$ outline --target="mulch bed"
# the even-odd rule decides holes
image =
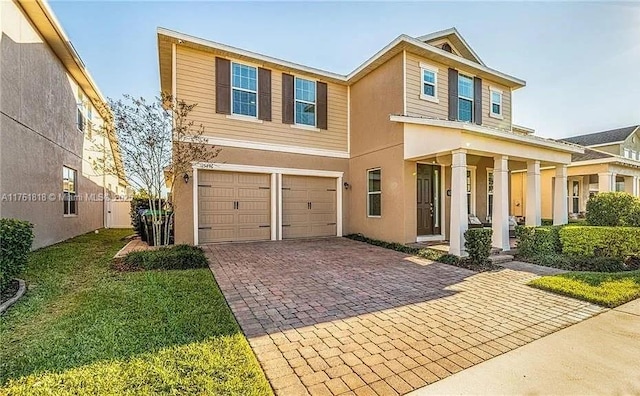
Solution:
[[[14,279],[13,279],[7,288],[1,292],[0,300],[0,304],[1,304],[15,296],[19,288],[19,284],[18,280]]]

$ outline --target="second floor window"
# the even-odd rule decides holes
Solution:
[[[421,63],[422,79],[422,87],[421,98],[426,100],[437,101],[437,76],[438,70],[431,66]]]
[[[295,77],[295,123],[298,124],[316,127],[316,85],[315,81],[307,80]]]
[[[491,106],[490,115],[496,117],[502,117],[502,92],[498,90],[490,89],[490,97],[491,101],[490,106]]]
[[[232,113],[234,114],[255,117],[257,116],[257,70],[255,67],[234,63],[232,65]]]
[[[85,131],[85,126],[86,122],[85,117],[85,108],[84,95],[79,90],[78,94],[77,111],[77,129],[83,132]]]
[[[458,80],[458,121],[473,122],[474,84],[473,78],[460,74]]]

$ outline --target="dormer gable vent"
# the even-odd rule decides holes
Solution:
[[[448,53],[453,53],[451,45],[447,43],[443,43],[441,48],[445,51],[450,52]]]

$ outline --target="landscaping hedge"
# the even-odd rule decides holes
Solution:
[[[473,229],[468,229],[465,233],[465,248],[469,255],[470,260],[474,263],[478,264],[482,264],[486,262],[491,254],[492,238],[492,229],[488,228],[477,228]]]
[[[587,203],[587,210],[586,217],[589,224],[595,226],[623,226],[640,227],[640,198],[637,198],[627,193],[621,192],[610,192],[606,193],[600,193],[591,197]]]
[[[560,253],[562,250],[562,244],[559,235],[559,231],[563,226],[544,226],[540,227],[524,226],[516,226],[516,232],[517,246],[519,255],[524,256],[542,255]]]
[[[13,278],[23,271],[26,265],[33,240],[33,226],[30,222],[14,219],[0,219],[0,291],[5,289],[9,285]]]
[[[177,245],[170,247],[165,247],[155,250],[142,251],[129,253],[125,258],[125,263],[128,267],[151,270],[153,269],[174,270],[197,268],[206,268],[208,264],[206,257],[201,248],[188,245]]]
[[[603,227],[581,226],[568,226],[562,228],[559,232],[560,239],[562,244],[562,253],[567,255],[591,257],[608,257],[624,259],[635,256],[640,256],[640,228],[636,227]]]

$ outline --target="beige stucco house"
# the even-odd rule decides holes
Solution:
[[[570,217],[575,218],[582,217],[586,211],[586,205],[589,197],[600,192],[623,191],[640,198],[640,124],[627,127],[570,137],[562,139],[563,141],[584,146],[586,152],[573,154],[572,161],[567,170],[569,195],[567,208]],[[552,191],[555,172],[554,167],[541,170],[542,196],[542,212],[543,218],[551,218],[553,211]],[[516,215],[524,215],[526,204],[526,183],[524,183],[524,175],[514,173],[512,183],[512,212]]]
[[[348,75],[332,73],[232,47],[223,44],[160,28],[158,32],[159,60],[162,91],[198,105],[192,119],[203,123],[208,143],[223,148],[216,163],[195,163],[191,180],[176,187],[176,241],[198,244],[225,241],[268,240],[361,233],[373,238],[404,243],[432,240],[449,240],[451,254],[464,255],[464,235],[470,214],[492,224],[495,248],[509,249],[510,176],[513,171],[522,172],[528,186],[526,219],[528,224],[540,224],[542,213],[541,168],[555,168],[554,223],[567,222],[567,177],[572,155],[584,153],[582,147],[535,136],[532,130],[512,124],[512,91],[525,87],[525,81],[487,66],[454,28],[420,37],[399,36]]]
[[[105,136],[99,132],[105,115],[104,99],[50,8],[44,1],[0,1],[0,24],[2,35],[0,39],[0,217],[27,220],[34,224],[34,249],[106,226],[110,204],[101,197],[108,195],[125,194],[126,186],[114,136]],[[116,164],[119,171],[116,175],[106,174],[95,169],[94,162],[99,158],[105,158],[108,162]]]

